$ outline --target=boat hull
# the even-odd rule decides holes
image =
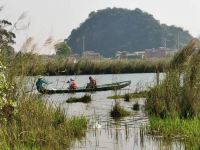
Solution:
[[[113,90],[118,90],[125,87],[129,86],[131,83],[131,81],[125,81],[123,82],[118,82],[110,84],[108,84],[100,85],[94,88],[90,88],[82,87],[72,90],[74,89],[63,89],[65,90],[61,89],[44,89],[41,91],[39,91],[40,93],[45,94],[52,94],[61,93],[59,94],[64,93],[73,93],[88,92],[104,91]]]

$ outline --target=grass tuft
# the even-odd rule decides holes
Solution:
[[[74,103],[78,102],[89,103],[92,99],[91,100],[91,95],[86,94],[86,95],[83,96],[79,98],[73,97],[71,97],[65,101],[68,103]]]
[[[140,106],[138,102],[137,101],[134,105],[133,103],[133,110],[138,111],[140,108]]]
[[[130,102],[130,94],[125,94],[124,97],[124,101],[129,102]]]
[[[117,103],[116,103],[112,109],[110,113],[110,115],[114,118],[118,118],[128,116],[132,115],[130,114],[132,113],[126,110],[121,106]]]

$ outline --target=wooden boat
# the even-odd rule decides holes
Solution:
[[[39,91],[40,93],[47,94],[65,93],[70,93],[85,92],[90,92],[101,91],[116,90],[123,88],[130,85],[131,83],[131,81],[125,81],[121,82],[118,82],[110,84],[97,85],[95,88],[90,88],[82,87],[75,89],[46,89],[44,88],[43,90]]]

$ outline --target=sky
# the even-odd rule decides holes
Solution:
[[[169,25],[173,25],[181,27],[188,31],[195,37],[200,35],[200,0],[0,0],[0,4],[4,6],[4,8],[0,15],[1,19],[6,19],[14,23],[15,23],[22,14],[25,13],[26,17],[18,23],[17,27],[23,30],[15,30],[16,36],[17,36],[15,45],[16,51],[19,51],[21,47],[24,42],[29,37],[33,37],[34,41],[39,44],[38,53],[52,53],[55,51],[50,48],[44,47],[42,43],[46,43],[45,42],[47,38],[52,37],[56,41],[62,40],[68,37],[73,29],[79,27],[80,23],[84,22],[90,12],[109,7],[112,8],[114,7],[131,9],[140,8],[140,9],[153,15],[155,19],[160,20],[160,22]]]

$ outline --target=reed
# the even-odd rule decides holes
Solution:
[[[149,131],[152,135],[157,136],[161,136],[166,139],[178,139],[184,141],[186,149],[199,149],[200,135],[200,98],[200,61],[200,43],[197,39],[193,39],[192,41],[177,54],[166,69],[166,76],[163,82],[158,84],[155,87],[151,88],[147,95],[146,105],[146,109],[150,116],[149,123],[150,121]]]
[[[193,40],[183,49],[179,56],[185,58],[180,58],[176,56],[175,57],[171,64],[171,67],[167,68],[165,80],[161,83],[157,85],[150,90],[147,95],[146,108],[150,115],[154,115],[163,118],[169,117],[172,118],[192,118],[200,116],[200,93],[197,91],[200,91],[200,58],[199,60],[200,54],[200,50],[199,41]],[[187,59],[185,55],[189,53],[188,57]]]
[[[154,60],[149,61],[145,60],[138,61],[138,60],[93,60],[80,59],[77,63],[73,63],[75,62],[69,58],[58,57],[54,56],[50,57],[45,57],[39,56],[35,54],[27,53],[24,54],[20,53],[14,59],[16,64],[17,62],[18,64],[17,71],[16,73],[18,74],[22,72],[26,73],[28,75],[71,75],[78,74],[76,75],[87,74],[109,74],[130,73],[145,73],[154,72],[159,69],[159,72],[163,72],[163,68],[168,64],[168,60],[160,60],[152,61]],[[28,63],[24,64],[22,68],[20,61],[19,60],[23,60],[27,59]]]

